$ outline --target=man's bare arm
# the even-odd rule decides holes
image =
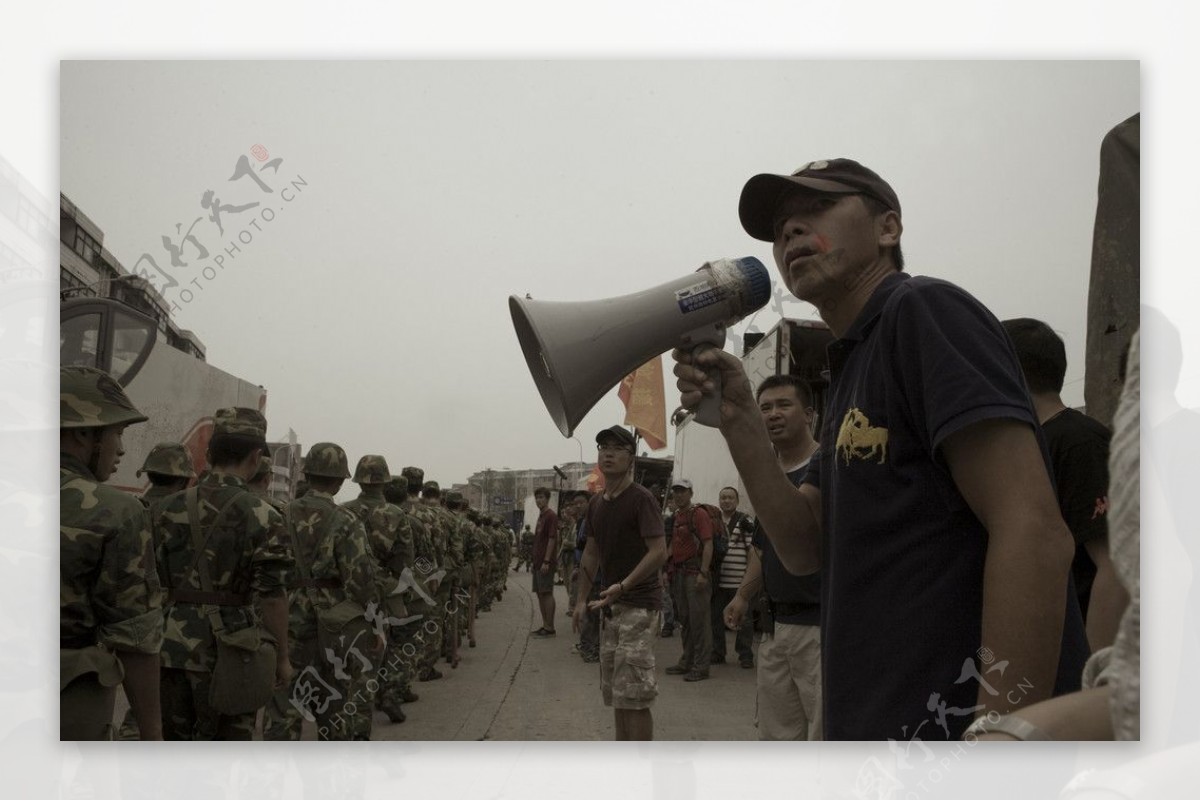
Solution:
[[[809,484],[797,489],[779,466],[747,377],[740,362],[730,354],[710,347],[702,347],[694,360],[691,352],[676,349],[672,355],[678,363],[674,368],[682,404],[693,409],[704,394],[711,394],[714,386],[703,371],[720,370],[723,385],[720,428],[758,519],[785,567],[794,574],[803,575],[817,572],[821,566],[820,492]]]
[[[273,596],[260,598],[260,605],[264,627],[277,641],[276,666],[276,682],[278,686],[283,686],[290,682],[292,674],[292,667],[290,663],[288,641],[288,598],[286,592],[281,591]]]
[[[1113,644],[1124,612],[1129,602],[1129,595],[1119,581],[1109,552],[1107,536],[1090,540],[1085,543],[1085,548],[1096,566],[1096,571],[1089,597],[1086,626],[1089,645],[1095,651]]]
[[[998,692],[994,696],[982,685],[977,700],[988,710],[1003,714],[1052,696],[1059,658],[1067,593],[1067,577],[1074,548],[1072,538],[1062,518],[1034,432],[1027,424],[1011,419],[983,420],[949,436],[942,446],[952,477],[965,500],[988,532],[988,543],[984,569],[981,645],[1009,664],[1003,675],[988,673],[988,683]]]
[[[163,740],[160,698],[160,683],[161,663],[159,654],[121,650],[116,652],[123,665],[125,673],[123,687],[138,727],[140,740]]]
[[[735,630],[740,627],[751,602],[763,586],[761,556],[759,549],[750,547],[747,569],[733,599],[727,605],[722,613],[723,621],[728,628]]]

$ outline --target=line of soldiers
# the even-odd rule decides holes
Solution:
[[[110,739],[116,684],[123,682],[131,707],[120,736],[145,739],[251,739],[258,710],[235,715],[219,714],[211,705],[218,636],[258,627],[275,645],[275,692],[264,708],[263,739],[299,739],[304,718],[316,723],[318,739],[369,739],[375,707],[395,723],[405,720],[402,704],[417,701],[411,682],[441,679],[440,658],[457,668],[461,634],[475,647],[475,616],[503,597],[513,538],[501,520],[476,513],[457,492],[445,495],[414,466],[393,477],[382,455],[363,456],[352,479],[362,487],[360,497],[340,507],[333,499],[350,474],[345,450],[331,442],[313,444],[304,460],[305,492],[286,505],[267,496],[271,470],[265,438],[266,420],[256,409],[218,409],[208,450],[209,467],[189,490],[194,475],[184,446],[165,442],[152,449],[141,469],[153,485],[139,500],[104,484],[124,452],[120,436],[125,426],[146,420],[111,376],[93,368],[63,367],[60,374],[61,438],[61,739]]]

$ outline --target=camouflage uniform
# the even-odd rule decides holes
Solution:
[[[494,596],[497,601],[501,600],[507,583],[507,567],[511,562],[512,551],[510,538],[507,529],[500,520],[495,520],[493,530],[494,537],[493,544],[493,552],[496,557],[492,585],[494,592]]]
[[[380,691],[380,709],[417,701],[419,697],[412,689],[412,682],[419,672],[424,646],[422,628],[433,612],[436,601],[425,582],[433,571],[432,563],[433,545],[428,526],[404,508],[408,498],[408,481],[402,476],[394,476],[384,490],[386,500],[400,509],[412,534],[412,552],[406,550],[402,573],[405,582],[411,585],[404,598],[409,614],[404,625],[390,628],[391,637],[397,642],[400,659],[398,665],[389,659],[387,663],[389,674]]]
[[[153,447],[136,475],[140,476],[147,473],[178,479],[190,479],[195,475],[190,456],[183,444],[171,442],[162,442]],[[150,521],[154,520],[160,510],[164,500],[179,491],[174,485],[152,484],[138,499],[147,511]],[[118,730],[117,739],[124,740],[139,740],[139,731],[132,709],[128,709]],[[165,576],[158,570],[160,584],[165,583]]]
[[[444,631],[440,618],[444,605],[443,588],[447,579],[445,548],[446,539],[440,519],[432,509],[418,500],[417,495],[423,485],[424,472],[419,467],[410,467],[403,468],[402,475],[407,479],[409,496],[402,508],[421,522],[428,534],[427,542],[417,543],[417,565],[420,577],[427,581],[438,581],[437,592],[433,594],[435,604],[416,633],[414,646],[422,653],[418,663],[418,680],[425,681],[443,677],[436,664],[442,651]],[[423,543],[427,549],[423,552],[420,548]]]
[[[457,667],[458,660],[459,616],[464,600],[461,585],[461,569],[464,564],[464,541],[459,519],[440,503],[440,488],[437,482],[429,481],[423,486],[422,499],[439,519],[444,539],[444,561],[441,565],[446,572],[444,582],[438,587],[439,617],[444,633],[440,655],[453,667]]]
[[[260,488],[257,484],[265,476],[271,473],[274,465],[272,458],[263,455],[260,459],[258,467],[250,482],[253,485],[250,490],[253,494],[262,499],[283,515],[287,504],[283,501],[270,495],[269,491]]]
[[[282,515],[248,490],[245,481],[236,475],[217,469],[206,473],[193,490],[172,495],[164,503],[155,519],[159,566],[168,580],[168,607],[162,655],[162,695],[164,740],[252,740],[256,712],[230,716],[218,714],[208,703],[212,672],[216,663],[216,643],[208,613],[214,605],[227,632],[233,632],[260,624],[255,599],[276,597],[283,592],[292,561],[291,545]],[[214,416],[214,439],[224,435],[263,439],[267,421],[255,409],[229,408],[218,410]],[[195,491],[198,524],[204,537],[212,600],[203,586],[198,570],[192,570],[195,554],[187,498]]]
[[[481,556],[485,547],[485,533],[478,523],[479,519],[475,511],[468,508],[460,493],[450,491],[447,495],[447,507],[458,520],[463,540],[463,563],[460,569],[460,582],[463,598],[459,605],[458,625],[460,633],[466,633],[470,648],[475,646],[474,619],[476,612],[481,585],[485,578],[484,570],[485,564],[481,564]]]
[[[372,679],[379,655],[375,650],[373,630],[346,644],[343,653],[319,652],[317,609],[326,610],[347,599],[363,607],[365,617],[378,612],[378,591],[375,566],[364,525],[353,513],[337,505],[330,493],[311,488],[302,498],[293,501],[286,507],[297,550],[295,578],[289,584],[290,595],[289,636],[291,661],[296,671],[291,687],[278,690],[267,709],[264,725],[264,740],[299,740],[303,717],[315,721],[320,740],[345,740],[354,739],[353,721],[359,709],[371,707],[365,684]],[[332,443],[314,443],[304,461],[304,471],[307,476],[349,478],[344,450]],[[301,564],[307,568],[308,578],[303,578]]]
[[[133,497],[98,482],[89,467],[72,454],[60,454],[60,740],[111,739],[116,686],[125,676],[119,652],[157,653],[162,643],[162,593],[155,567],[152,540],[144,508]],[[147,420],[130,402],[117,382],[108,375],[92,368],[64,367],[60,371],[60,425],[62,429],[121,426]]]
[[[518,560],[514,570],[519,571],[523,562],[526,567],[526,572],[529,572],[532,565],[532,552],[535,536],[531,529],[526,525],[520,536],[518,554]]]
[[[409,615],[403,594],[393,594],[401,582],[404,568],[414,562],[413,532],[407,515],[383,496],[383,487],[392,479],[384,456],[368,455],[360,459],[352,480],[362,486],[363,491],[358,498],[343,504],[344,508],[354,513],[365,526],[370,547],[376,562],[378,593],[384,604],[388,626],[387,648],[380,668],[367,688],[376,705],[394,722],[404,722],[405,715],[400,706],[400,694],[397,687],[402,656],[399,628],[404,625]],[[371,706],[365,705],[355,717],[354,731],[356,736],[370,733]]]

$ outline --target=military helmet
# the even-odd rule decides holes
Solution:
[[[273,461],[266,455],[260,457],[259,463],[251,479],[252,482],[260,480],[265,475],[271,473],[273,466]]]
[[[380,455],[364,455],[358,462],[352,481],[359,484],[385,484],[389,482],[391,475],[385,458]]]
[[[384,487],[384,496],[387,501],[394,503],[401,503],[407,500],[408,480],[402,476],[392,476],[390,480]]]
[[[401,475],[408,481],[408,487],[410,491],[416,491],[420,489],[423,483],[424,477],[424,473],[423,469],[413,466],[402,468]]]
[[[457,491],[448,491],[445,495],[445,499],[448,505],[454,508],[463,501],[462,493]]]
[[[349,478],[348,460],[345,452],[339,445],[329,442],[322,442],[312,445],[304,460],[303,472],[307,475],[335,478]]]
[[[190,478],[194,476],[194,471],[191,458],[183,444],[172,442],[162,442],[155,445],[151,450],[136,475],[140,476],[144,473],[152,473],[183,478]]]
[[[422,497],[440,497],[440,487],[437,481],[427,481],[422,487]]]
[[[94,428],[143,422],[149,419],[131,403],[118,381],[107,373],[96,368],[81,366],[61,366],[60,371],[60,429]]]

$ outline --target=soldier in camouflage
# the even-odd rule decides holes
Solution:
[[[139,497],[143,504],[153,516],[159,501],[174,493],[186,489],[195,474],[190,456],[183,444],[171,442],[162,442],[154,446],[137,472],[138,477],[145,474],[152,485]]]
[[[395,651],[390,649],[386,665],[389,671],[387,681],[381,682],[379,709],[386,712],[388,708],[418,701],[420,696],[412,690],[412,682],[418,673],[424,646],[421,630],[425,622],[430,620],[435,607],[435,592],[426,581],[431,572],[429,556],[434,551],[428,526],[402,507],[408,499],[408,480],[402,476],[393,476],[384,489],[384,497],[391,504],[400,509],[412,534],[413,546],[411,557],[407,552],[401,574],[404,581],[410,588],[405,594],[404,598],[409,614],[404,625],[391,627],[390,632],[397,645],[400,657],[398,665],[392,659]]]
[[[446,572],[445,579],[439,589],[438,595],[441,624],[444,632],[441,656],[455,669],[459,661],[459,611],[463,601],[460,579],[462,566],[464,562],[464,543],[459,520],[443,506],[439,483],[435,481],[426,481],[422,489],[422,502],[437,515],[444,538],[444,561],[442,565]]]
[[[378,594],[383,601],[388,627],[388,643],[381,668],[376,675],[376,681],[367,685],[377,707],[394,723],[404,722],[406,718],[394,689],[387,686],[397,682],[396,671],[402,658],[399,628],[405,624],[409,615],[404,595],[412,592],[410,584],[402,584],[403,569],[415,561],[413,533],[406,514],[384,497],[384,488],[392,478],[385,458],[380,455],[365,455],[359,461],[352,479],[361,489],[359,497],[342,505],[358,517],[365,527],[377,570]],[[370,713],[373,706],[364,706],[355,718],[355,735],[370,731]],[[384,687],[393,690],[385,694]],[[394,666],[389,672],[387,665]]]
[[[286,503],[270,495],[270,487],[274,463],[269,456],[265,455],[260,458],[259,464],[254,474],[248,482],[248,488],[252,493],[266,502],[282,515],[286,507]]]
[[[207,456],[211,469],[195,487],[166,499],[155,519],[159,566],[167,580],[168,602],[162,657],[162,702],[164,738],[177,740],[252,739],[255,712],[232,716],[218,714],[209,703],[212,672],[216,663],[216,641],[209,614],[214,607],[227,633],[258,625],[260,608],[264,627],[277,641],[276,681],[284,685],[292,673],[287,654],[287,600],[284,590],[287,572],[292,566],[291,547],[281,514],[248,491],[246,481],[255,473],[265,448],[266,419],[255,409],[226,407],[215,412]],[[205,561],[199,561],[196,540],[202,541]],[[206,567],[209,587],[199,573]]]
[[[481,583],[485,578],[486,561],[482,560],[486,546],[485,533],[477,524],[478,518],[460,492],[450,491],[445,494],[446,508],[457,518],[463,538],[463,563],[460,569],[459,583],[464,599],[459,604],[458,626],[460,635],[465,632],[469,647],[476,647],[474,622]]]
[[[442,678],[443,674],[437,669],[436,664],[442,652],[444,629],[439,620],[444,604],[442,597],[443,582],[447,577],[445,549],[446,539],[440,519],[430,508],[420,502],[419,497],[423,484],[424,472],[420,467],[409,466],[402,469],[402,474],[408,483],[408,498],[401,508],[419,520],[428,532],[428,540],[424,543],[417,542],[417,564],[420,575],[432,592],[436,603],[416,635],[416,646],[421,653],[417,676],[419,681],[428,681]],[[427,549],[422,552],[421,545]]]
[[[347,599],[358,606],[364,620],[380,608],[375,564],[362,522],[351,512],[339,506],[333,498],[350,475],[344,450],[333,442],[314,443],[304,460],[303,470],[310,491],[286,507],[294,538],[296,568],[289,586],[291,601],[289,632],[292,643],[291,659],[297,671],[293,683],[279,690],[268,705],[264,725],[264,740],[299,740],[302,732],[302,717],[315,722],[319,740],[370,739],[354,731],[353,722],[360,708],[371,706],[364,686],[372,678],[383,649],[383,637],[369,630],[336,652],[332,648],[322,652],[318,639],[319,616]]]
[[[195,474],[189,454],[183,444],[171,442],[160,442],[153,447],[136,475],[146,475],[151,484],[138,499],[146,509],[151,521],[157,515],[164,499],[177,492],[185,490]],[[140,739],[137,723],[132,709],[128,709],[118,731],[117,740],[135,740]],[[160,584],[165,582],[165,577],[159,572]]]
[[[63,367],[60,371],[60,740],[111,740],[116,684],[122,684],[144,740],[162,739],[159,687],[158,651],[162,641],[162,593],[155,567],[152,539],[145,510],[134,498],[102,483],[112,475],[123,452],[122,434],[126,426],[149,419],[134,407],[117,381],[103,371],[85,367]]]
[[[534,535],[529,525],[525,524],[520,536],[518,552],[518,560],[514,569],[518,573],[523,563],[526,568],[526,572],[529,572],[532,565],[532,552],[534,540]]]

